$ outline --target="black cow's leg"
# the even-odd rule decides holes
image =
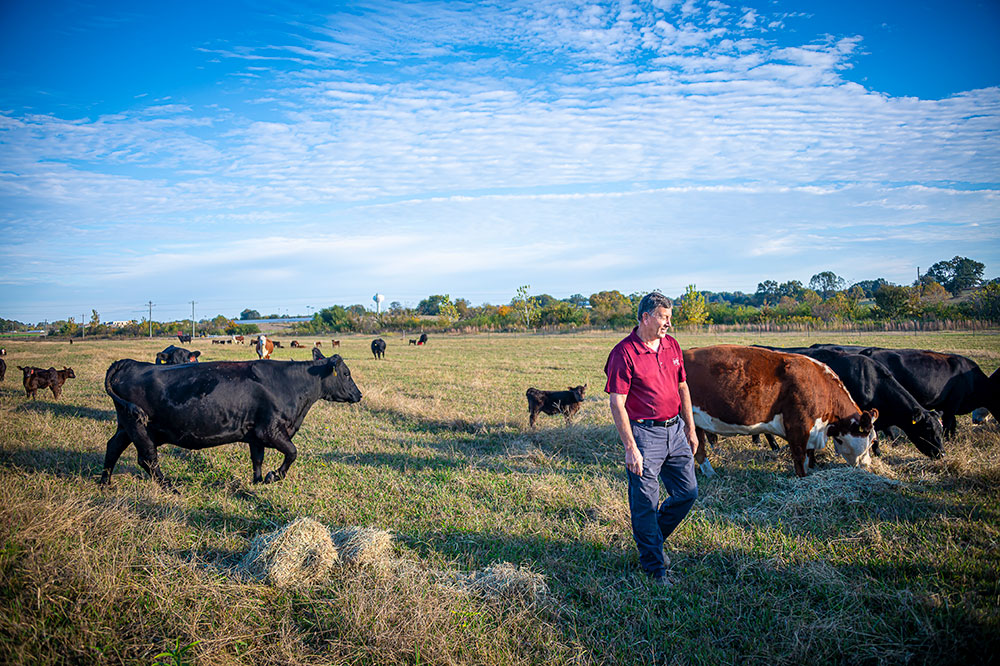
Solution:
[[[259,442],[250,442],[249,445],[253,470],[253,483],[260,483],[263,481],[262,470],[262,465],[264,457],[265,447],[263,443]]]
[[[143,434],[139,434],[135,439],[135,444],[138,454],[138,462],[140,466],[149,473],[152,479],[165,489],[173,489],[170,483],[164,476],[160,468],[155,444],[147,437]]]
[[[949,439],[955,435],[957,431],[957,420],[954,413],[945,412],[942,416],[942,424],[945,437]]]
[[[816,449],[807,449],[808,466],[811,470],[816,468]]]
[[[537,410],[530,410],[529,415],[529,427],[533,430],[535,427],[535,423],[538,412]]]
[[[291,465],[297,457],[297,449],[288,437],[283,433],[276,433],[272,435],[268,444],[280,452],[284,455],[284,459],[281,465],[275,470],[268,473],[264,479],[264,483],[270,483],[284,479],[287,472]]]
[[[128,447],[131,442],[130,438],[125,430],[119,428],[113,436],[107,441],[106,455],[100,484],[105,485],[110,484],[114,468],[123,451]]]
[[[780,446],[778,444],[774,436],[770,433],[766,433],[765,437],[772,451],[776,451],[780,450]]]

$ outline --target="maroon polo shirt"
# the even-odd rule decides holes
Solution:
[[[608,377],[605,392],[626,395],[625,407],[628,417],[633,420],[642,419],[666,420],[678,415],[681,407],[678,383],[686,381],[681,349],[677,341],[668,335],[661,340],[657,352],[651,349],[643,343],[638,336],[636,326],[631,334],[615,346],[609,355],[604,371]]]

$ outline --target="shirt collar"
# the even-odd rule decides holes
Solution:
[[[664,342],[662,338],[658,350],[654,350],[648,347],[639,337],[637,331],[638,327],[636,325],[633,329],[628,339],[632,342],[633,350],[637,353],[643,353],[656,354],[663,347]]]

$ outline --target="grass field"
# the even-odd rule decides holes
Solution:
[[[149,360],[172,340],[54,342],[6,340],[8,374],[0,389],[0,662],[7,664],[107,663],[278,664],[988,663],[1000,644],[1000,435],[995,424],[974,427],[965,415],[943,461],[929,461],[907,442],[887,443],[870,471],[849,469],[828,445],[818,472],[795,479],[787,449],[775,453],[742,437],[726,439],[709,455],[719,476],[699,479],[700,500],[666,546],[678,581],[672,588],[651,586],[640,573],[629,524],[622,453],[603,394],[606,353],[625,333],[548,335],[433,336],[426,347],[407,346],[405,336],[389,335],[385,360],[372,360],[368,337],[345,337],[340,350],[365,398],[358,405],[316,403],[295,440],[300,454],[284,482],[252,486],[248,448],[240,443],[192,453],[167,445],[160,449],[161,466],[180,494],[161,491],[138,467],[133,446],[121,458],[111,488],[97,487],[107,440],[115,430],[114,410],[102,382],[109,363],[122,357]],[[343,560],[319,586],[285,589],[241,578],[235,567],[255,538],[306,516],[336,531],[355,525],[389,531],[392,547],[369,560]],[[1000,335],[987,333],[698,335],[680,332],[682,347],[721,343],[795,345],[827,342],[935,349],[968,355],[990,374],[1000,363]],[[558,389],[587,382],[588,399],[570,428],[558,417],[541,417],[538,431],[527,431],[526,387]],[[48,391],[26,401],[16,364],[75,368],[59,402]],[[252,358],[250,348],[194,342],[204,361]],[[274,358],[307,360],[310,349],[283,349]],[[281,462],[277,452],[267,452],[265,473]]]

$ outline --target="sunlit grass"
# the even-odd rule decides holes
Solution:
[[[787,450],[774,452],[743,437],[724,439],[711,454],[718,477],[700,481],[700,500],[667,545],[678,581],[672,588],[651,587],[639,573],[629,524],[622,456],[603,392],[606,354],[622,334],[433,336],[426,347],[406,346],[406,336],[388,335],[385,360],[372,359],[368,337],[343,336],[340,350],[365,397],[359,405],[316,403],[295,439],[300,454],[284,482],[253,486],[247,446],[236,444],[194,452],[163,446],[160,465],[181,494],[160,491],[137,466],[134,447],[125,451],[109,489],[97,487],[106,441],[114,431],[114,409],[103,388],[104,371],[114,359],[148,359],[172,341],[5,342],[8,365],[72,366],[76,373],[58,403],[48,394],[26,401],[16,369],[0,387],[0,659],[5,663],[146,663],[180,645],[192,663],[472,663],[873,663],[983,661],[996,645],[1000,623],[997,543],[1000,536],[1000,436],[995,425],[974,428],[965,416],[944,460],[930,461],[907,442],[888,443],[870,472],[851,470],[827,451],[816,475],[795,479]],[[245,581],[228,574],[255,539],[304,516],[336,530],[358,525],[390,532],[395,568],[339,566],[326,584],[295,591]],[[679,334],[683,347],[720,343],[806,345],[821,341],[940,349],[969,355],[989,374],[1000,362],[1000,336],[984,333],[815,335]],[[587,382],[589,395],[570,428],[558,417],[540,417],[538,431],[527,430],[526,388],[558,389]],[[491,571],[545,582],[546,602],[484,595],[470,581]],[[204,361],[255,358],[247,346],[196,343]],[[311,350],[283,348],[274,358],[307,360]],[[276,467],[281,457],[269,451],[264,470]]]

